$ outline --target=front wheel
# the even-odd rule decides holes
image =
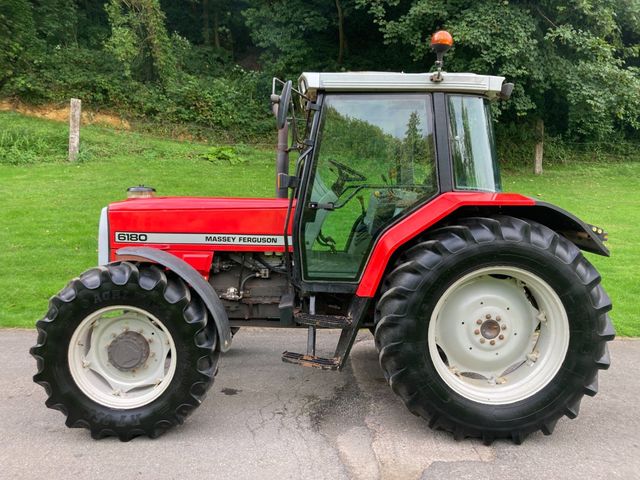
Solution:
[[[431,233],[427,239],[406,252],[386,279],[376,312],[376,343],[382,368],[391,386],[412,412],[429,420],[430,426],[452,431],[457,438],[481,437],[487,444],[497,438],[510,438],[519,444],[528,433],[539,430],[548,435],[563,414],[575,419],[583,395],[597,393],[597,370],[610,366],[606,342],[614,337],[614,332],[608,314],[611,304],[600,284],[600,276],[573,244],[549,229],[535,222],[502,216],[493,218],[470,218]]]
[[[172,426],[182,423],[187,415],[198,406],[212,382],[218,358],[216,329],[207,324],[207,310],[202,302],[181,279],[154,266],[122,262],[89,270],[51,299],[47,315],[37,323],[39,343],[30,350],[39,365],[34,381],[43,386],[48,394],[46,406],[62,411],[67,417],[66,426],[88,428],[94,438],[114,435],[125,441],[140,435],[156,437]]]

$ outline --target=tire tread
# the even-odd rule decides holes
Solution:
[[[219,353],[216,349],[216,335],[212,328],[213,323],[208,325],[206,308],[198,296],[192,296],[190,288],[178,277],[168,272],[164,272],[154,265],[139,265],[127,261],[90,269],[78,277],[71,280],[66,287],[50,299],[47,315],[36,323],[38,335],[37,343],[29,351],[36,360],[37,370],[33,378],[35,382],[43,387],[47,395],[45,403],[47,407],[60,411],[67,417],[65,423],[69,428],[85,428],[90,430],[92,438],[97,439],[114,436],[125,442],[137,436],[145,436],[156,438],[170,428],[182,424],[187,416],[200,405],[213,381]],[[159,418],[142,426],[106,426],[98,421],[82,416],[81,410],[76,410],[67,405],[62,394],[52,387],[54,375],[53,368],[49,368],[47,358],[55,348],[48,343],[48,331],[59,323],[59,314],[61,306],[74,301],[81,289],[96,290],[106,283],[121,286],[133,282],[144,291],[158,291],[168,303],[182,307],[184,327],[193,333],[195,348],[199,351],[197,372],[200,379],[193,382],[184,401],[171,412],[158,414]]]
[[[600,284],[601,277],[596,270],[581,254],[580,250],[572,243],[547,227],[532,221],[501,215],[497,215],[489,218],[477,217],[459,219],[455,225],[438,228],[404,253],[385,278],[376,309],[376,325],[375,342],[379,352],[379,361],[385,377],[395,393],[399,395],[412,413],[427,419],[431,428],[440,428],[453,433],[455,438],[478,437],[486,444],[500,438],[507,438],[519,445],[529,433],[540,429],[546,436],[552,433],[559,418],[564,415],[572,419],[578,416],[581,398],[585,394],[592,396],[598,391],[598,370],[608,368],[610,360],[606,342],[614,338],[615,331],[607,313],[611,308],[611,301]],[[435,411],[410,387],[413,375],[406,367],[411,358],[411,349],[407,343],[417,328],[416,319],[407,317],[408,307],[412,294],[422,288],[426,277],[433,277],[444,260],[470,246],[496,241],[503,241],[529,245],[533,248],[548,252],[565,265],[570,265],[581,283],[589,294],[593,308],[597,313],[599,320],[594,331],[593,358],[577,394],[554,414],[534,424],[511,430],[497,429],[482,430],[466,425],[444,412]]]

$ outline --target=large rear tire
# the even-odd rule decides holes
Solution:
[[[606,343],[616,335],[607,313],[611,308],[610,301],[600,284],[600,276],[575,245],[548,228],[535,222],[504,216],[492,218],[470,218],[430,233],[426,239],[403,254],[384,282],[376,313],[376,344],[382,369],[394,392],[401,397],[411,412],[428,420],[431,427],[451,431],[456,438],[479,437],[487,444],[498,438],[510,438],[518,444],[530,433],[538,430],[551,434],[558,419],[564,415],[575,419],[583,394],[596,394],[598,370],[609,368],[609,356]]]
[[[48,395],[46,406],[65,413],[67,427],[83,427],[89,429],[93,437],[118,436],[123,442],[141,434],[154,438],[183,421],[201,402],[212,383],[219,355],[215,327],[207,324],[207,311],[203,303],[180,278],[155,266],[124,262],[91,269],[72,281],[57,295],[51,298],[46,316],[37,322],[38,340],[30,353],[36,358],[38,370],[33,380],[44,387]]]

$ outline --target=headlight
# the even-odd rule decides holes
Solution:
[[[108,207],[104,207],[101,211],[99,225],[98,250],[98,265],[104,265],[109,263],[109,239],[108,216]]]

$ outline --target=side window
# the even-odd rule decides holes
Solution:
[[[455,188],[459,190],[478,190],[496,192],[501,190],[501,185],[496,153],[490,108],[488,101],[479,97],[460,95],[448,95],[449,135],[455,182]]]
[[[387,225],[414,205],[432,196],[437,191],[431,100],[428,94],[343,94],[325,97],[314,169],[305,200],[301,236],[303,240],[303,271],[306,279],[356,279],[375,239]]]

